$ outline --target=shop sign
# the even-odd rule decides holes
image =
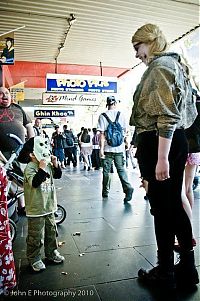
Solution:
[[[26,82],[22,81],[24,82],[17,83],[17,84],[10,87],[10,91],[12,102],[16,103],[20,101],[24,101],[24,95],[25,97],[24,88],[24,83]]]
[[[52,117],[50,118],[57,117],[74,117],[75,115],[75,110],[51,110],[37,109],[39,110],[34,110],[34,117],[39,118],[48,118]]]
[[[59,104],[66,105],[98,105],[100,104],[102,100],[102,96],[99,94],[81,94],[67,93],[69,94],[63,93],[43,93],[42,97],[43,103],[44,104],[50,104],[61,105]]]
[[[88,76],[76,76],[64,74],[47,74],[46,83],[46,88],[47,92],[58,92],[91,93],[117,93],[117,79],[115,78],[110,77]]]

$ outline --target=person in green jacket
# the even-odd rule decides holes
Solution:
[[[36,137],[30,138],[24,145],[18,158],[21,163],[28,163],[24,171],[24,190],[26,211],[26,215],[28,219],[27,253],[27,259],[33,270],[33,271],[38,272],[42,271],[47,268],[41,258],[41,250],[44,240],[44,249],[46,260],[57,264],[61,263],[66,259],[60,254],[57,249],[58,246],[56,236],[56,226],[54,214],[57,209],[57,202],[55,186],[52,178],[61,178],[62,172],[58,164],[56,156],[51,156],[49,144],[47,139],[37,135]]]

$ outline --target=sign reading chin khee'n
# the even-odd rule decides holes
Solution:
[[[42,118],[59,117],[74,117],[75,115],[75,111],[73,110],[56,110],[58,109],[53,110],[37,109],[38,110],[34,110],[34,117]]]
[[[101,95],[99,94],[82,94],[76,93],[78,94],[72,93],[43,93],[42,97],[43,103],[43,104],[64,105],[98,105],[101,103],[102,99]]]
[[[56,74],[47,74],[46,81],[46,88],[47,92],[58,92],[91,93],[117,93],[117,78],[111,77],[89,76],[78,75]]]

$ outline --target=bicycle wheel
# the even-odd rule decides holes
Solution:
[[[54,213],[55,219],[56,224],[60,224],[65,220],[67,215],[66,211],[64,207],[58,204],[57,207],[57,211]]]
[[[15,239],[17,235],[17,228],[15,222],[11,219],[9,219],[10,232],[11,236],[11,241],[13,242]]]

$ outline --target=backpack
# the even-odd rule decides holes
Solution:
[[[120,112],[118,110],[115,121],[113,123],[110,119],[105,113],[102,113],[102,114],[106,119],[108,122],[109,123],[106,132],[105,130],[105,135],[108,145],[114,147],[120,146],[123,143],[124,139],[123,134],[123,130],[121,126],[118,121],[119,119]]]
[[[64,134],[66,145],[66,147],[72,147],[74,144],[73,135],[72,137],[73,134],[69,131],[67,132],[64,133]]]

